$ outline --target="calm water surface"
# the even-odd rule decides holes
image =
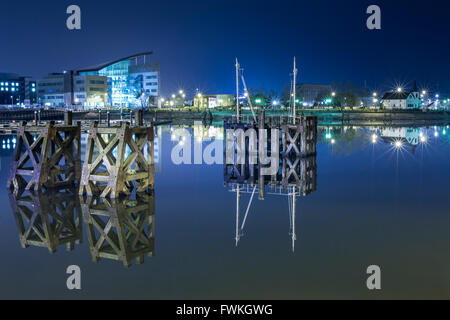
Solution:
[[[158,128],[158,139],[155,147],[156,173],[154,195],[144,200],[106,204],[101,208],[121,214],[140,205],[140,214],[146,231],[153,235],[142,252],[150,252],[140,265],[133,259],[129,268],[121,261],[105,258],[95,262],[87,233],[95,226],[85,218],[96,212],[79,203],[78,196],[70,193],[26,198],[34,204],[28,212],[24,208],[22,199],[8,195],[6,188],[0,195],[0,298],[64,299],[83,298],[196,299],[222,299],[381,298],[450,298],[450,131],[447,127],[404,128],[320,127],[316,161],[318,175],[314,192],[297,198],[295,220],[289,206],[290,197],[267,187],[265,201],[254,197],[243,225],[243,219],[251,193],[242,193],[240,200],[239,231],[236,238],[236,193],[231,185],[224,185],[224,169],[222,164],[173,164],[170,153],[177,142],[173,140],[177,128],[167,126]],[[50,208],[69,220],[74,217],[81,241],[68,250],[66,244],[58,245],[52,254],[48,248],[31,244],[23,249],[20,240],[20,225],[17,221],[17,205],[29,214],[36,210],[51,216]],[[219,127],[190,127],[192,143],[202,141],[203,149],[212,143],[223,144],[223,130]],[[13,136],[2,136],[0,186],[5,186],[12,154]],[[382,290],[375,292],[366,289],[366,268],[371,264],[380,265],[382,274]],[[80,266],[82,274],[82,291],[69,291],[66,287],[66,267],[73,264]],[[121,222],[125,231],[131,228],[127,222]]]

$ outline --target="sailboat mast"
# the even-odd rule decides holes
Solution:
[[[294,125],[296,121],[296,78],[297,74],[296,63],[296,59],[294,56],[293,73],[293,121]]]
[[[239,123],[240,116],[239,99],[239,65],[237,57],[236,60],[236,97],[236,110],[237,122]]]

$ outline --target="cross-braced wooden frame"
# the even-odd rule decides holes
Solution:
[[[69,185],[80,180],[81,170],[81,156],[80,125],[55,125],[51,122],[45,126],[27,126],[25,122],[18,128],[17,137],[17,144],[14,153],[7,182],[7,187],[10,188],[14,187],[15,190],[24,189],[28,190],[33,189],[36,191],[44,188],[57,188]]]
[[[298,124],[284,124],[281,126],[282,132],[283,157],[302,157],[316,154],[317,130],[317,118],[308,116],[306,117],[300,117]]]
[[[86,227],[92,258],[96,262],[103,258],[118,260],[122,261],[125,266],[130,267],[132,259],[136,259],[138,263],[143,263],[145,253],[152,257],[154,254],[154,237],[155,233],[154,214],[154,194],[138,194],[135,201],[129,198],[121,199],[112,199],[97,197],[80,197],[81,206]]]
[[[79,203],[74,197],[76,197],[76,193],[74,189],[67,189],[63,192],[59,191],[52,191],[44,193],[40,192],[22,190],[21,192],[9,192],[10,204],[18,227],[20,243],[23,248],[30,246],[46,247],[51,253],[55,252],[57,247],[65,243],[67,250],[73,250],[74,245],[82,242],[82,224]]]
[[[154,130],[153,126],[143,127],[131,127],[126,122],[119,127],[98,127],[97,123],[93,123],[90,129],[87,143],[85,161],[83,164],[79,193],[81,195],[87,194],[89,196],[99,195],[105,197],[117,198],[121,194],[129,195],[133,189],[133,182],[135,183],[137,192],[143,192],[148,191],[154,187]],[[146,152],[143,151],[146,146]]]

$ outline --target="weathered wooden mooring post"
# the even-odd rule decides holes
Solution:
[[[44,126],[28,126],[24,121],[17,131],[17,144],[14,153],[7,182],[7,187],[16,189],[39,190],[43,187],[48,188],[62,187],[71,184],[80,180],[81,172],[81,143],[80,139],[81,135],[80,122],[75,125],[71,125],[71,114],[70,121],[62,125],[57,125],[52,121],[48,124]]]
[[[85,160],[83,164],[79,194],[91,196],[100,194],[101,197],[107,197],[116,198],[121,194],[129,195],[133,189],[133,181],[136,185],[136,192],[144,192],[154,187],[154,129],[153,125],[147,126],[131,126],[127,123],[123,123],[118,127],[99,127],[96,121],[90,127],[87,144]],[[146,146],[146,152],[143,150]]]
[[[110,199],[98,197],[80,197],[83,219],[86,225],[87,235],[93,261],[97,262],[102,258],[117,260],[122,261],[125,267],[130,267],[132,259],[136,259],[137,263],[144,263],[144,255],[154,256],[155,252],[155,228],[154,193],[150,194],[137,194],[135,201],[129,198],[119,199]]]

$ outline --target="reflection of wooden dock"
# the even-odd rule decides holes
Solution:
[[[45,192],[23,190],[19,192],[9,192],[10,205],[16,222],[20,243],[23,248],[34,247],[46,247],[50,253],[54,253],[59,246],[65,245],[67,250],[71,251],[83,241],[83,221],[86,228],[92,258],[96,262],[102,258],[122,261],[127,268],[135,258],[138,263],[144,263],[144,255],[155,256],[155,214],[154,193],[146,194],[137,194],[135,198],[130,196],[117,199],[110,199],[99,197],[78,197],[76,188],[65,188],[58,190],[50,190]]]
[[[137,195],[135,201],[129,197],[120,199],[107,199],[99,197],[80,197],[83,219],[86,225],[87,232],[92,258],[96,262],[103,258],[122,261],[125,266],[129,267],[133,258],[139,263],[144,263],[144,255],[154,256],[155,238],[154,194],[148,194],[144,195]]]
[[[243,234],[244,229],[254,196],[257,192],[259,200],[264,200],[267,186],[269,195],[288,196],[290,229],[292,251],[295,251],[296,232],[295,228],[296,206],[296,197],[305,196],[316,190],[317,174],[316,154],[317,134],[317,117],[300,117],[288,124],[288,119],[281,119],[278,124],[270,120],[266,123],[263,110],[255,122],[243,122],[227,119],[224,123],[226,133],[224,162],[224,186],[231,186],[230,192],[236,192],[236,218],[235,245],[237,246]],[[240,221],[241,196],[248,193],[250,197],[242,221]],[[268,165],[261,158],[262,153],[262,158],[266,157],[270,159],[270,167],[274,162],[277,168],[276,172],[264,170]],[[255,153],[259,156],[255,162]],[[260,139],[267,134],[267,139]],[[282,132],[280,136],[277,131]]]
[[[75,245],[82,242],[82,227],[80,207],[78,201],[75,201],[76,195],[75,190],[67,189],[59,192],[55,191],[44,192],[24,191],[17,193],[9,193],[10,204],[15,218],[18,229],[20,242],[23,248],[31,246],[46,247],[50,253],[54,253],[57,247],[66,243],[67,250],[73,250]]]

